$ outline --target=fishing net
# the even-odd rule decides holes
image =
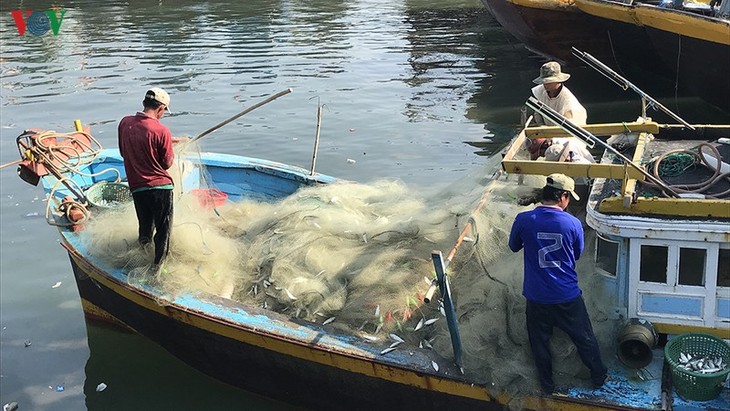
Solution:
[[[212,294],[338,328],[372,340],[385,341],[389,333],[397,333],[408,345],[435,349],[443,358],[453,358],[449,332],[438,301],[424,305],[423,297],[434,275],[430,254],[435,248],[448,252],[468,221],[472,228],[448,269],[463,343],[465,372],[476,380],[492,383],[495,388],[510,391],[533,391],[538,388],[525,327],[522,287],[522,253],[511,253],[506,243],[515,214],[530,208],[516,205],[519,199],[528,196],[545,183],[540,177],[524,177],[524,184],[492,180],[487,177],[497,168],[499,159],[491,159],[485,169],[435,193],[415,190],[396,180],[380,180],[367,184],[342,181],[328,185],[304,188],[278,202],[230,201],[212,210],[191,193],[176,191],[170,253],[159,273],[152,270],[153,249],[138,246],[136,217],[132,205],[93,214],[81,235],[96,259],[125,270],[131,283],[159,286],[165,294]],[[612,341],[615,325],[599,307],[611,307],[603,298],[599,275],[593,271],[590,240],[579,266],[581,285],[600,341]],[[577,376],[587,379],[587,373],[568,338],[556,329],[553,344],[556,383],[571,382]],[[177,161],[171,172],[177,184],[185,174],[198,169],[205,189],[206,175],[194,159],[195,147],[176,147],[189,151],[185,161]],[[487,203],[478,214],[471,216],[487,184],[493,189]]]

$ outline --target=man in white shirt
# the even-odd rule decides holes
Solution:
[[[553,109],[568,119],[573,123],[580,126],[587,124],[587,112],[577,99],[568,88],[562,84],[571,77],[570,75],[561,71],[561,67],[559,63],[552,61],[542,65],[540,72],[540,76],[532,81],[538,85],[532,88],[532,93],[536,99]],[[534,118],[537,125],[545,124],[545,120],[539,114],[535,114]]]

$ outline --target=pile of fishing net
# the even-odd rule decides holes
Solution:
[[[467,222],[472,221],[472,227],[449,269],[464,350],[464,371],[503,390],[531,391],[537,388],[524,322],[524,299],[522,295],[522,253],[512,254],[506,245],[514,215],[530,207],[517,206],[517,198],[545,183],[538,178],[518,187],[514,182],[492,182],[478,174],[427,197],[396,180],[382,180],[367,184],[342,181],[327,185],[304,188],[278,202],[232,201],[214,209],[203,206],[196,196],[176,191],[170,253],[159,273],[149,271],[154,251],[138,246],[136,218],[132,204],[92,216],[82,234],[95,258],[127,272],[130,283],[153,284],[169,294],[212,294],[280,312],[290,316],[326,324],[374,340],[384,341],[389,333],[396,333],[412,346],[432,348],[445,358],[453,358],[448,330],[438,302],[425,305],[422,299],[434,274],[430,256],[433,249],[449,251]],[[567,337],[556,331],[553,350],[558,384],[561,372],[570,377],[584,371]],[[601,289],[590,284],[595,273],[587,260],[580,279],[591,311],[592,294],[601,296]],[[614,327],[604,313],[595,313],[602,321],[596,328],[600,340],[608,341]],[[487,204],[477,215],[471,215],[488,181],[494,187]],[[588,247],[582,261],[591,259],[591,251]]]

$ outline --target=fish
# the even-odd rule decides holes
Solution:
[[[293,301],[298,299],[287,289],[283,290],[285,291],[289,299],[291,299]]]
[[[394,348],[403,343],[401,341],[397,341],[393,343],[392,343],[389,348]]]
[[[438,372],[439,370],[439,365],[434,361],[432,361],[431,364],[434,369],[434,370]]]
[[[424,323],[425,326],[429,326],[436,322],[440,318],[431,318],[433,319],[426,320]]]
[[[393,347],[388,347],[390,348],[385,349],[379,353],[382,355],[384,355],[395,350],[397,348]]]
[[[429,349],[433,349],[432,345],[431,344],[428,340],[423,340],[423,345],[424,347]]]
[[[375,314],[374,314],[376,318],[379,318],[380,316],[380,305],[377,305],[376,309],[375,310]]]
[[[401,342],[405,342],[402,338],[397,335],[393,333],[389,334],[390,338],[394,340],[395,341]]]
[[[416,326],[415,325],[414,331],[418,331],[419,330],[423,327],[424,323],[424,318],[420,319]]]
[[[365,339],[369,341],[376,341],[380,338],[367,334],[364,334],[364,333],[360,335]]]
[[[322,323],[322,325],[326,325],[334,321],[336,317],[331,317],[329,318]]]

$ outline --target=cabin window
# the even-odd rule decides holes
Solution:
[[[614,277],[617,275],[617,270],[619,243],[615,241],[612,241],[602,237],[601,235],[597,235],[596,250],[596,267],[605,273]]]
[[[641,245],[640,270],[640,281],[646,282],[667,283],[667,273],[668,247],[664,246],[646,245]]]
[[[730,287],[730,249],[724,249],[720,248],[719,251],[717,279],[717,287]]]
[[[705,282],[706,250],[704,249],[686,248],[680,248],[679,253],[679,285],[704,286]]]

